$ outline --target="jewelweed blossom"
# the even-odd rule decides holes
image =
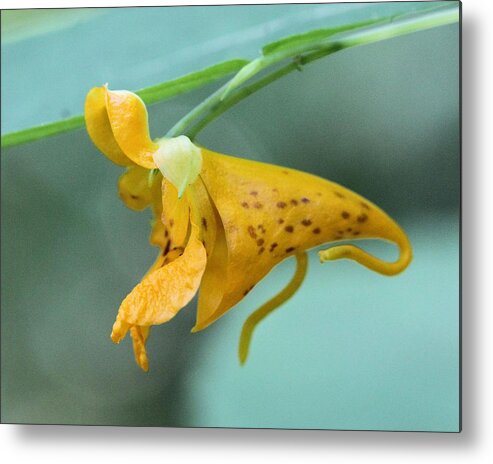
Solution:
[[[88,133],[99,150],[115,163],[126,168],[118,183],[120,196],[127,207],[139,211],[150,207],[155,214],[149,242],[159,248],[158,257],[147,273],[122,302],[111,333],[112,340],[118,344],[130,331],[136,362],[143,370],[148,371],[148,360],[145,347],[151,326],[165,323],[174,317],[199,292],[196,322],[191,332],[203,330],[243,299],[278,263],[292,256],[296,257],[297,267],[294,277],[285,289],[249,317],[244,326],[240,341],[240,361],[245,362],[253,329],[260,320],[285,301],[299,288],[306,274],[307,262],[306,251],[325,243],[364,238],[382,239],[395,243],[401,251],[396,262],[384,262],[352,244],[339,244],[319,253],[321,262],[344,258],[354,260],[372,270],[385,275],[395,275],[407,267],[412,257],[411,245],[405,233],[383,210],[359,195],[335,183],[310,174],[283,167],[220,154],[194,144],[185,136],[150,140],[146,106],[137,95],[127,91],[111,91],[105,86],[91,89],[86,98],[85,117]],[[148,175],[156,169],[160,172],[154,176]]]

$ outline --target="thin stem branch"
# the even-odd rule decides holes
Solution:
[[[216,106],[219,101],[221,96],[224,92],[227,87],[227,84],[225,84],[204,100],[182,118],[166,133],[165,137],[171,138],[185,133],[187,127],[193,124],[193,122],[207,112],[207,111]]]
[[[225,111],[262,88],[296,69],[300,64],[300,59],[305,64],[338,51],[356,46],[369,44],[403,35],[457,22],[459,18],[459,8],[454,1],[451,6],[441,7],[413,15],[395,19],[389,18],[382,18],[372,26],[367,27],[368,21],[364,25],[356,23],[321,31],[321,36],[308,34],[308,40],[293,40],[289,38],[264,47],[262,56],[252,61],[231,60],[181,78],[137,91],[147,104],[161,101],[202,86],[236,71],[235,76],[177,122],[165,135],[172,137],[182,134],[188,134],[192,137]],[[2,148],[28,142],[69,131],[83,126],[85,118],[81,115],[60,121],[6,134],[1,137]],[[242,87],[243,84],[268,68],[272,68],[286,60],[290,60],[289,64],[275,71],[247,87]]]
[[[256,92],[284,76],[296,70],[300,71],[301,67],[326,56],[334,52],[331,50],[323,50],[299,57],[290,63],[267,75],[248,86],[244,87],[229,95],[222,101],[220,105],[216,105],[208,114],[185,133],[189,137],[193,139],[210,123],[232,107]]]
[[[242,89],[237,90],[241,85],[262,71],[288,59],[297,60],[311,56],[308,62],[351,47],[369,44],[415,32],[453,23],[458,21],[458,7],[446,7],[399,19],[390,23],[356,29],[341,35],[317,42],[302,43],[288,49],[284,49],[279,52],[263,56],[249,63],[238,72],[233,78],[187,114],[168,132],[166,136],[171,137],[186,133],[193,137],[209,123],[225,111],[245,98],[288,73],[296,69],[296,61],[250,86]],[[202,118],[202,122],[196,122]]]
[[[147,105],[151,104],[169,99],[178,95],[188,92],[224,78],[242,69],[248,61],[239,59],[235,59],[216,64],[202,70],[197,71],[172,80],[168,81],[142,89],[136,91],[136,94],[140,96]],[[82,114],[72,117],[49,123],[36,126],[18,131],[8,133],[1,136],[1,146],[3,148],[33,141],[43,138],[59,134],[80,128],[84,126],[84,117]]]

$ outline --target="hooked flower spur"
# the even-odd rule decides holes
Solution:
[[[337,184],[307,173],[274,165],[223,155],[195,145],[185,136],[150,140],[147,111],[143,102],[136,94],[126,91],[111,91],[105,86],[92,89],[87,96],[85,106],[86,127],[93,142],[111,161],[126,168],[126,172],[119,178],[119,194],[125,205],[134,210],[152,209],[155,216],[149,241],[160,249],[157,259],[143,278],[121,303],[111,335],[112,340],[118,344],[130,331],[137,365],[148,371],[148,360],[145,347],[151,326],[167,322],[189,303],[200,288],[196,320],[193,332],[205,329],[243,299],[272,268],[288,257],[296,256],[297,268],[293,279],[281,292],[249,317],[244,326],[240,341],[240,361],[245,361],[254,327],[262,318],[289,298],[300,286],[306,273],[308,249],[327,243],[366,238],[387,240],[399,246],[400,253],[396,262],[385,262],[351,244],[340,244],[319,252],[321,262],[344,258],[354,260],[372,270],[385,275],[394,275],[404,270],[412,259],[411,245],[404,231],[383,210],[359,195]]]

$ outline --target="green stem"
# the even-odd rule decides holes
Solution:
[[[301,70],[301,67],[312,62],[322,58],[334,52],[334,50],[327,49],[322,51],[316,52],[296,58],[294,61],[267,75],[248,86],[242,88],[223,99],[220,105],[216,105],[208,114],[185,133],[189,138],[193,139],[210,123],[229,109],[254,93],[273,82],[290,73],[297,70]]]
[[[365,31],[356,31],[346,37],[342,38],[339,42],[343,48],[347,48],[360,45],[364,45],[381,41],[411,33],[425,30],[454,23],[459,20],[459,9],[455,6],[442,8],[423,14],[401,19],[398,21],[380,26],[377,28],[371,28]]]
[[[4,148],[16,145],[59,134],[80,128],[84,125],[84,115],[79,115],[51,123],[44,124],[30,128],[2,135],[1,140],[1,147]]]
[[[458,21],[458,7],[452,7],[442,8],[404,18],[382,25],[361,28],[345,34],[316,43],[310,42],[300,44],[292,48],[258,58],[249,63],[236,74],[233,78],[187,114],[168,132],[167,136],[171,137],[186,133],[192,138],[209,123],[222,113],[248,96],[297,68],[296,60],[311,58],[308,62],[351,47],[368,44],[444,25],[451,24]],[[286,60],[294,58],[295,62],[269,75],[265,79],[258,81],[259,85],[248,86],[245,91],[237,90],[242,84],[267,68]],[[202,122],[197,122],[200,118],[204,118]],[[195,126],[194,130],[189,128]]]
[[[457,22],[459,18],[459,9],[456,2],[451,6],[441,7],[411,16],[396,18],[387,18],[344,26],[314,32],[321,32],[321,36],[308,34],[307,39],[291,41],[291,37],[264,47],[262,56],[250,62],[243,60],[232,60],[212,66],[204,70],[184,76],[180,78],[137,91],[146,104],[155,103],[192,90],[236,72],[233,78],[183,117],[168,131],[167,136],[171,137],[186,133],[193,137],[209,123],[237,103],[257,91],[297,68],[301,62],[305,64],[338,51],[355,46],[364,45],[427,29]],[[80,128],[85,124],[82,114],[67,119],[6,134],[1,137],[2,148],[28,142]],[[272,73],[250,86],[239,89],[244,83],[263,71],[288,59],[293,62]],[[366,28],[369,22],[378,24]]]
[[[244,60],[236,59],[217,64],[196,72],[191,73],[181,77],[136,91],[146,104],[152,104],[159,101],[163,101],[203,86],[225,77],[243,68],[248,61]],[[6,134],[1,137],[1,146],[3,148],[37,140],[46,137],[59,134],[80,128],[84,126],[84,115],[79,115],[51,123],[45,124]]]
[[[224,92],[228,84],[225,84],[208,97],[182,118],[166,133],[165,137],[175,137],[185,133],[186,128],[192,124],[196,120],[210,109],[217,105],[220,100],[221,96]]]

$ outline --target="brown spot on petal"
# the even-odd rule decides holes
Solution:
[[[140,197],[139,196],[131,194],[130,193],[130,197],[135,200],[136,200]]]
[[[290,174],[289,173],[287,170],[282,170],[282,173],[286,175]]]
[[[164,233],[165,238],[168,238],[169,234],[168,230],[166,229],[165,228]]]
[[[366,222],[368,218],[367,214],[364,213],[362,214],[357,217],[357,221],[358,223],[362,223]]]
[[[350,213],[346,211],[342,211],[341,215],[344,219],[348,219],[350,217]]]
[[[251,190],[250,195],[255,196],[259,195],[258,194],[258,192],[256,191],[252,191]]]
[[[278,202],[276,206],[277,206],[277,207],[282,209],[286,207],[288,205],[285,202],[281,201],[279,202]]]
[[[363,202],[360,203],[362,207],[368,210],[371,209],[369,205],[367,203]]]
[[[266,248],[263,247],[259,248],[258,254],[260,255],[261,254],[266,250],[264,249]]]
[[[258,238],[257,237],[257,235],[254,227],[250,225],[249,227],[248,225],[248,232],[250,236],[254,239]]]
[[[307,226],[307,227],[311,225],[312,223],[312,221],[308,219],[305,219],[301,221],[302,225]]]
[[[262,203],[258,202],[257,202],[253,204],[254,208],[259,209],[263,207]]]
[[[251,285],[250,287],[244,290],[243,295],[245,296],[253,289],[254,285]]]
[[[243,208],[247,209],[249,208],[249,204],[246,202],[242,202],[241,205]]]
[[[171,241],[169,240],[168,240],[164,249],[163,248],[163,252],[162,255],[165,256],[169,253],[171,245]]]
[[[288,253],[289,253],[295,250],[295,247],[290,247],[285,250],[287,254]]]
[[[284,219],[281,218],[277,220],[278,224],[283,224],[285,222]]]
[[[169,222],[170,227],[173,227],[174,223],[174,219],[172,217],[171,219],[170,217]]]
[[[320,234],[321,230],[321,229],[317,227],[318,228],[314,228],[312,232],[315,234]]]
[[[285,231],[291,233],[294,231],[294,227],[290,225],[289,225],[285,227]]]
[[[264,243],[264,239],[260,238],[261,239],[258,239],[256,243],[257,243],[257,246],[262,246]]]
[[[309,203],[310,201],[310,199],[305,197],[303,197],[302,199],[301,197],[301,202],[305,204]]]
[[[202,217],[202,224],[204,228],[204,230],[208,231],[207,230],[207,221],[205,217]]]
[[[269,251],[272,252],[278,245],[279,244],[275,242],[271,244],[270,247]]]
[[[355,236],[359,235],[361,233],[358,231],[354,231],[353,234]]]
[[[337,197],[343,199],[341,198],[345,198],[345,196],[341,193],[337,191],[334,191],[334,193]]]
[[[298,201],[296,199],[292,199],[291,198],[290,203],[295,206],[298,205]]]

